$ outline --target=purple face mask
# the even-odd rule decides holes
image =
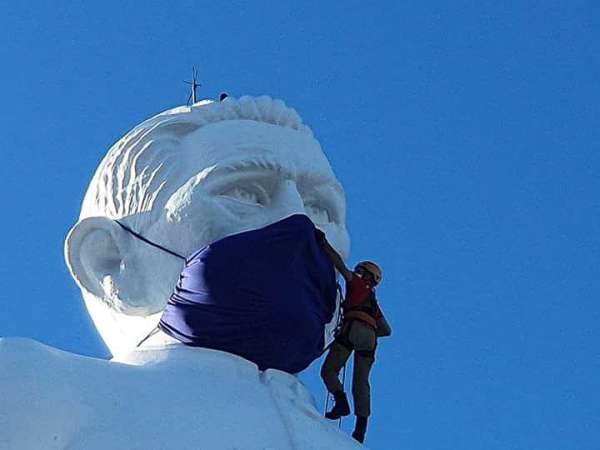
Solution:
[[[331,320],[336,306],[336,283],[333,265],[316,240],[314,225],[306,215],[296,214],[261,229],[244,232],[221,239],[199,250],[188,258],[159,324],[161,330],[187,345],[211,348],[239,355],[257,364],[261,370],[273,368],[295,373],[304,369],[321,354],[324,344],[324,327]],[[152,245],[157,245],[137,235]]]

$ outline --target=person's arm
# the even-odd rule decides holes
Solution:
[[[352,279],[353,275],[352,271],[348,269],[339,253],[330,245],[326,238],[324,233],[320,230],[316,229],[315,233],[318,241],[325,252],[335,267],[340,273],[344,279],[348,282]]]

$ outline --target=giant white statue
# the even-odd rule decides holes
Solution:
[[[278,369],[261,370],[256,364],[234,353],[184,344],[167,333],[154,330],[181,276],[185,257],[224,238],[267,228],[287,218],[306,216],[325,233],[329,242],[346,258],[349,252],[349,237],[345,227],[345,200],[343,191],[317,141],[296,112],[281,101],[265,97],[230,98],[220,102],[205,101],[165,111],[135,127],[109,150],[88,186],[79,220],[68,234],[64,253],[71,273],[82,292],[89,314],[114,357],[109,361],[70,354],[27,339],[5,338],[0,341],[0,450],[57,449],[82,450],[111,449],[295,449],[356,448],[360,445],[321,417],[312,397],[295,375]],[[219,275],[232,278],[240,267],[233,262],[230,275],[225,268]]]

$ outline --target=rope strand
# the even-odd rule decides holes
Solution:
[[[338,315],[336,325],[333,332],[334,336],[334,340],[327,346],[322,351],[321,355],[328,351],[332,347],[335,342],[335,338],[339,332],[340,328],[340,325],[342,317],[341,306],[341,302],[343,295],[341,287],[339,283],[337,285],[337,291],[339,295],[340,302],[340,310],[338,311]],[[325,406],[323,414],[327,412],[330,399],[332,394],[325,388],[326,393],[326,397]],[[345,385],[345,380],[346,364],[344,364],[343,371],[343,380],[342,384]],[[341,417],[338,426],[341,427]]]
[[[342,378],[342,384],[344,388],[344,392],[345,390],[345,384],[346,372],[346,368],[347,362],[345,363],[343,367]],[[341,429],[343,417],[340,417],[339,420],[338,424],[338,428]]]

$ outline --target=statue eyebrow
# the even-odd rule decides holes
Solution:
[[[343,188],[339,182],[332,173],[316,173],[302,172],[298,173],[294,168],[275,158],[263,157],[257,157],[249,159],[238,159],[227,161],[217,166],[214,171],[218,173],[222,171],[229,172],[260,170],[267,170],[295,180],[300,183],[314,186],[323,185],[329,185],[340,194],[343,195]]]
[[[285,165],[273,158],[259,157],[261,158],[244,159],[240,160],[238,159],[228,162],[217,168],[217,170],[222,170],[230,172],[242,171],[260,169],[278,173],[291,178],[296,178],[295,170],[290,167],[285,166]]]

